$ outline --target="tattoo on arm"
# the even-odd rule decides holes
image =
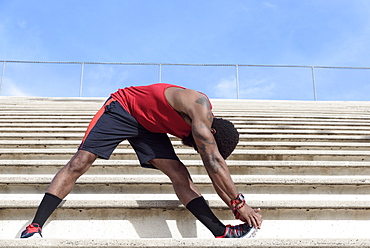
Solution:
[[[206,146],[205,144],[200,147],[197,148],[200,150],[200,154],[203,159],[205,167],[212,173],[217,174],[219,169],[221,168],[214,154],[215,153],[206,153]]]
[[[208,110],[210,110],[210,105],[208,99],[204,96],[199,98],[196,100],[196,103],[200,104],[207,107]]]
[[[219,164],[217,159],[214,153],[207,153],[207,146],[214,145],[216,145],[214,141],[211,141],[207,139],[207,138],[203,136],[199,129],[206,129],[210,128],[208,127],[203,123],[202,122],[199,126],[193,125],[192,126],[192,132],[194,136],[195,137],[204,143],[198,146],[197,146],[205,166],[209,172],[217,174],[219,170],[221,167]],[[196,103],[206,107],[207,111],[207,117],[206,115],[207,120],[211,123],[213,122],[213,117],[209,101],[206,96],[204,96],[199,98],[195,101]]]
[[[208,111],[207,115],[207,119],[212,123],[213,119],[213,116],[211,110],[210,104],[208,99],[204,96],[202,97],[197,99],[195,102],[206,107]]]
[[[215,143],[210,141],[204,137],[204,136],[200,134],[196,126],[194,124],[192,127],[192,132],[195,137],[199,139],[208,144],[215,144]]]
[[[194,136],[203,142],[204,143],[199,146],[197,146],[199,152],[204,162],[205,167],[212,173],[213,173],[217,174],[219,169],[222,167],[219,165],[214,153],[207,153],[207,146],[214,145],[215,145],[215,142],[209,140],[199,133],[197,128],[194,124],[193,126],[193,130],[192,131]]]

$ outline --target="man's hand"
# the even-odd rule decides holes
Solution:
[[[239,214],[240,214],[239,219],[244,222],[246,222],[251,226],[256,227],[254,228],[260,229],[263,220],[262,219],[262,215],[258,212],[260,212],[260,209],[253,209],[246,204],[243,207],[238,210]]]

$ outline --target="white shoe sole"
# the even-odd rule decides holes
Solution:
[[[250,231],[245,235],[239,238],[254,238],[256,235],[258,230],[256,228],[252,227]]]
[[[43,237],[38,233],[36,233],[31,236],[27,238],[22,238],[25,239],[39,239]]]

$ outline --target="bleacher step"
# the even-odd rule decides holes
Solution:
[[[223,247],[370,247],[368,229],[370,218],[370,102],[322,102],[238,100],[211,99],[215,116],[231,119],[240,132],[240,141],[234,153],[228,160],[228,167],[238,189],[245,194],[249,206],[261,208],[265,221],[255,240],[215,240],[212,235],[178,200],[167,177],[157,170],[141,168],[133,151],[127,141],[123,142],[108,161],[98,159],[85,175],[80,178],[72,191],[46,223],[43,233],[44,239],[35,241],[17,239],[24,228],[29,224],[48,185],[58,170],[65,165],[75,152],[92,117],[107,98],[0,97],[0,126],[0,228],[0,247]],[[217,216],[226,224],[240,224],[217,195],[198,155],[194,150],[184,147],[179,139],[170,136],[176,151],[189,170],[195,183]]]
[[[296,160],[329,160],[366,161],[370,161],[370,151],[364,150],[284,150],[243,150],[237,149],[230,155],[229,159],[236,160],[289,160],[287,161]],[[12,149],[0,148],[0,158],[8,160],[11,159],[69,159],[76,153],[77,149],[19,149]],[[131,160],[136,158],[135,152],[131,149],[116,149],[110,159],[127,159]],[[189,149],[175,149],[176,152],[180,159],[193,159],[199,156],[196,151]]]
[[[370,208],[370,194],[361,194],[357,195],[353,194],[333,194],[329,195],[325,194],[265,194],[245,194],[248,204],[253,207],[260,208],[266,211],[270,209],[329,209],[333,210],[338,209],[366,210]],[[61,208],[84,209],[118,208],[131,209],[149,209],[153,208],[170,210],[180,207],[184,207],[179,201],[173,193],[163,193],[151,194],[147,193],[145,194],[70,194],[64,199],[60,206]],[[0,208],[16,209],[19,208],[36,208],[44,195],[42,194],[0,194]],[[213,194],[203,194],[211,208],[220,209],[229,211],[229,208],[221,201],[217,195]]]
[[[274,142],[272,141],[268,141],[264,142],[258,141],[240,141],[235,149],[245,149],[254,150],[258,149],[275,150],[284,150],[288,149],[307,150],[319,149],[324,150],[324,149],[335,150],[354,150],[352,149],[361,150],[370,150],[370,143],[364,142],[313,142],[305,141],[297,142],[285,141],[287,142],[279,141]],[[76,148],[80,145],[81,141],[79,140],[27,140],[21,139],[23,140],[0,140],[0,148],[21,148],[25,149],[30,148],[41,148],[45,149],[66,148]],[[182,149],[186,148],[181,141],[177,140],[173,140],[172,143],[175,148]],[[131,148],[129,143],[126,139],[117,148]]]
[[[0,248],[37,248],[41,247],[48,248],[92,248],[99,247],[122,248],[134,247],[141,248],[166,248],[170,247],[195,248],[223,248],[228,247],[251,248],[293,248],[297,247],[308,248],[349,248],[370,247],[370,239],[363,238],[359,239],[354,238],[330,239],[323,238],[317,239],[291,239],[287,238],[281,239],[251,239],[247,240],[243,239],[193,239],[189,238],[185,239],[165,239],[161,238],[157,239],[106,239],[102,238],[88,239],[65,239],[59,238],[61,239],[20,240],[22,239],[0,239]]]
[[[330,185],[370,185],[370,177],[367,175],[339,175],[335,176],[327,175],[232,175],[233,180],[236,185],[241,184],[250,184],[259,185],[263,184],[282,185]],[[148,176],[144,174],[142,175],[83,175],[77,180],[76,184],[162,184],[171,184],[171,182],[167,176],[163,175],[154,175]],[[4,174],[0,176],[0,184],[49,184],[52,179],[53,179],[54,175],[35,174],[31,175],[13,174]],[[192,178],[195,184],[211,184],[210,178],[206,175],[193,175]]]

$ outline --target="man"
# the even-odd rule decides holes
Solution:
[[[210,102],[206,95],[197,91],[170,84],[159,83],[146,86],[128,87],[114,92],[104,105],[97,113],[91,121],[80,146],[77,152],[67,164],[56,175],[49,186],[32,222],[22,233],[21,238],[42,237],[41,229],[47,219],[57,207],[62,200],[69,194],[78,178],[87,171],[94,161],[98,158],[108,159],[119,143],[126,139],[130,142],[136,153],[142,166],[148,168],[155,168],[160,170],[169,177],[173,185],[174,190],[182,204],[218,238],[236,238],[253,236],[262,223],[262,217],[258,209],[253,209],[247,205],[242,194],[239,194],[231,178],[225,160],[235,148],[239,139],[239,134],[231,122],[218,118],[214,118]],[[225,225],[214,215],[204,199],[193,183],[186,167],[181,163],[174,150],[168,137],[167,132],[182,139],[184,144],[193,147],[197,150],[211,179],[217,193],[224,202],[230,207],[236,218],[246,223],[237,226]]]

